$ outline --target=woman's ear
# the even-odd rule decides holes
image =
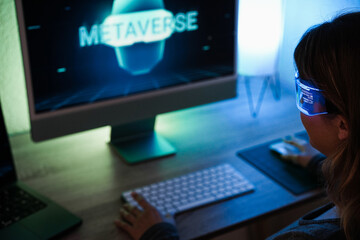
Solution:
[[[339,115],[337,115],[336,118],[336,124],[338,135],[339,140],[344,140],[348,138],[349,133],[349,129],[348,124],[346,120],[343,116]]]

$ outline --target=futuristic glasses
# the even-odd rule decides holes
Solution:
[[[313,116],[323,114],[327,114],[328,112],[326,106],[326,100],[322,94],[322,90],[319,89],[313,84],[310,81],[301,79],[298,72],[295,73],[296,96],[296,100],[297,108],[303,113],[308,116]]]

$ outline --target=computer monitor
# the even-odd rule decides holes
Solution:
[[[111,144],[117,148],[123,157],[131,162],[137,162],[170,154],[174,154],[175,150],[166,140],[154,131],[155,117],[159,114],[235,97],[237,77],[236,65],[237,21],[237,0],[219,1],[215,0],[77,0],[16,0],[16,4],[28,97],[31,125],[31,134],[34,141],[40,141],[107,125],[111,125]]]

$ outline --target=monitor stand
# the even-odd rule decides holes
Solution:
[[[176,153],[176,149],[164,138],[160,135],[154,130],[155,124],[155,117],[148,119],[121,125],[111,127],[111,138],[110,143],[113,147],[121,156],[127,163],[132,164],[167,156],[172,155]]]

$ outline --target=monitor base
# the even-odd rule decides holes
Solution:
[[[118,126],[113,126],[111,132],[111,141],[110,143],[113,147],[127,163],[132,164],[139,163],[145,161],[168,156],[172,155],[176,153],[176,149],[163,137],[154,131],[155,118],[151,118],[137,122]]]

